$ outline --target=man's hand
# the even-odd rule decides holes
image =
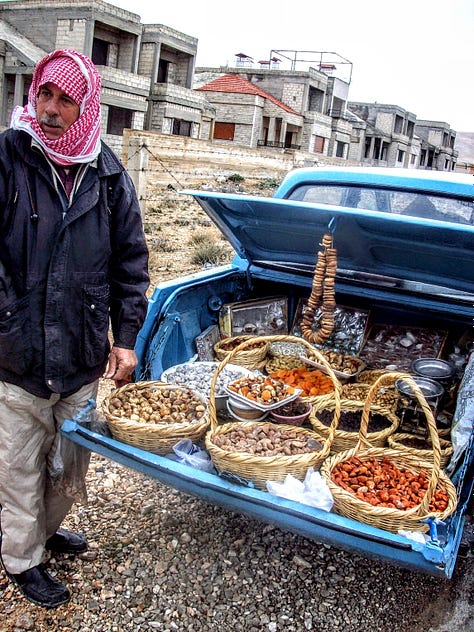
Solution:
[[[110,353],[108,364],[108,368],[103,378],[114,380],[116,387],[119,387],[131,382],[131,375],[138,362],[138,360],[134,350],[126,349],[115,346],[113,346]]]

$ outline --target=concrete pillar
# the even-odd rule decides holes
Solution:
[[[95,26],[95,20],[87,20],[85,28],[85,32],[83,48],[83,53],[91,58],[92,56],[93,42]]]
[[[191,55],[188,62],[187,71],[186,84],[186,88],[191,89],[192,89],[193,85],[193,81],[195,65],[195,57]]]
[[[280,133],[280,142],[283,143],[283,147],[285,145],[285,141],[287,129],[287,121],[283,119],[282,121]]]
[[[19,105],[23,105],[24,87],[24,75],[20,74],[15,75],[14,99],[14,106]]]
[[[269,121],[268,136],[268,141],[273,142],[277,140],[275,137],[276,124],[276,120],[275,117],[270,117]]]
[[[135,39],[134,41],[133,50],[132,65],[131,72],[135,74],[138,74],[139,57],[141,46],[141,39],[142,41],[141,35],[138,35]]]
[[[146,198],[147,176],[149,152],[148,151],[145,138],[139,136],[131,137],[127,130],[124,134],[124,149],[127,157],[126,166],[128,172],[134,184],[138,198],[142,215],[144,218],[146,209]]]

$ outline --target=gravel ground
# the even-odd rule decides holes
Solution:
[[[49,569],[72,589],[71,603],[54,610],[46,610],[28,603],[0,570],[0,632],[46,631],[65,630],[85,632],[165,631],[288,632],[311,630],[319,632],[451,632],[455,630],[473,632],[474,574],[473,558],[460,559],[452,581],[420,575],[340,551],[194,499],[94,454],[88,477],[89,505],[74,506],[65,526],[88,535],[90,551],[76,558],[65,555],[49,559]],[[207,229],[209,224],[195,203],[177,204],[175,193],[157,189],[154,210],[147,215],[146,230],[153,252],[151,263],[152,283],[198,269],[190,265],[188,241],[190,233]]]
[[[64,554],[48,560],[52,572],[69,586],[73,595],[70,603],[55,610],[46,610],[28,603],[0,571],[0,632],[75,630],[83,632],[111,632],[157,630],[247,632],[303,631],[346,632],[384,631],[399,632],[473,630],[474,576],[472,558],[460,559],[452,581],[416,574],[334,549],[192,498],[94,454],[88,477],[89,501],[88,506],[75,506],[67,521],[67,527],[86,534],[90,543],[89,551],[76,558]]]

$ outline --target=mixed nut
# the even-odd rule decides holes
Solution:
[[[208,408],[196,393],[187,388],[179,387],[151,387],[131,389],[118,392],[110,397],[108,401],[108,409],[111,414],[128,420],[150,424],[189,424],[202,418]]]
[[[253,402],[263,405],[272,405],[284,400],[295,393],[295,389],[282,381],[274,379],[270,377],[258,374],[241,378],[227,385],[228,391],[240,395]]]
[[[212,442],[217,446],[229,452],[236,452],[262,456],[291,456],[304,453],[319,452],[322,448],[322,444],[309,433],[286,429],[268,422],[243,425],[238,429],[225,433],[217,434],[212,437]]]

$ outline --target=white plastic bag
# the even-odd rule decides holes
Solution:
[[[269,481],[265,482],[269,493],[312,506],[325,511],[331,511],[333,504],[333,498],[325,479],[311,467],[307,472],[303,483],[291,475],[287,475],[283,482]]]
[[[198,446],[194,445],[190,439],[182,439],[173,446],[173,451],[176,456],[177,461],[210,473],[215,471],[210,456],[207,451],[202,449]]]

